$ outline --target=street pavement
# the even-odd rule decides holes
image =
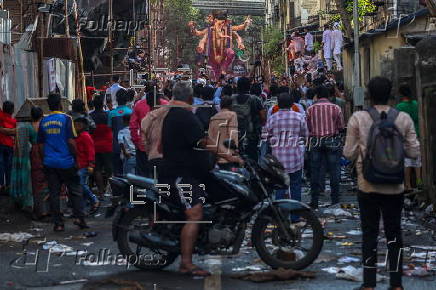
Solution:
[[[80,231],[68,220],[65,233],[53,233],[51,224],[33,222],[6,205],[0,212],[0,238],[2,233],[10,233],[25,232],[34,235],[25,248],[22,243],[12,242],[0,242],[0,289],[143,289],[147,290],[180,289],[199,289],[213,290],[224,289],[235,290],[242,289],[246,290],[265,289],[277,290],[306,289],[332,289],[337,290],[352,289],[361,283],[337,278],[335,274],[321,269],[352,266],[360,269],[360,244],[358,209],[344,209],[348,216],[335,216],[334,213],[324,214],[325,208],[321,208],[318,213],[325,226],[326,239],[322,253],[316,262],[305,270],[314,271],[317,276],[313,279],[302,279],[291,281],[280,281],[257,283],[234,279],[230,276],[249,266],[253,269],[269,270],[267,266],[261,262],[253,248],[244,245],[239,255],[230,257],[196,257],[196,263],[213,271],[213,276],[205,279],[199,279],[179,274],[177,270],[178,261],[164,271],[152,272],[141,271],[125,265],[105,265],[101,260],[94,264],[79,257],[84,257],[84,250],[88,253],[97,253],[103,249],[113,254],[118,254],[117,247],[111,236],[111,220],[104,219],[104,209],[100,210],[95,216],[87,218],[92,229]],[[404,247],[417,246],[436,246],[430,232],[421,227],[413,217],[404,215]],[[404,277],[404,288],[425,290],[436,289],[434,272],[429,272],[427,277]],[[425,251],[418,249],[405,249],[405,265],[423,266],[424,262],[417,262],[412,256],[423,257]],[[349,183],[343,185],[343,202],[350,207],[356,206],[355,191]],[[64,254],[48,256],[47,248],[51,240],[70,248],[57,247]],[[386,250],[385,238],[381,235],[379,246],[379,262],[383,263]],[[304,187],[303,199],[309,201],[308,188]],[[96,232],[96,237],[84,237],[84,233],[92,231]],[[388,285],[387,281],[379,282],[380,288],[386,289]],[[389,276],[381,265],[379,275]],[[354,262],[346,261],[340,265],[338,260],[344,257]],[[328,203],[328,195],[323,195],[324,204]],[[2,197],[2,205],[7,204],[6,200]],[[37,264],[34,263],[36,255],[39,255]],[[436,264],[433,257],[432,265],[436,269]],[[23,247],[28,252],[23,256]],[[70,254],[65,253],[72,250]]]

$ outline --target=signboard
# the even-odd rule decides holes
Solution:
[[[239,60],[235,60],[233,63],[232,71],[233,71],[234,76],[244,76],[247,74],[247,70],[246,63]]]

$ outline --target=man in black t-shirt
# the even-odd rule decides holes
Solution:
[[[203,164],[207,162],[203,156],[199,151],[195,149],[201,147],[208,148],[212,151],[217,148],[209,145],[213,145],[214,141],[206,137],[202,126],[199,120],[191,111],[191,107],[193,100],[193,91],[189,82],[178,82],[173,90],[173,103],[180,107],[171,108],[164,120],[162,131],[162,143],[163,163],[159,170],[159,184],[170,185],[170,199],[184,210],[186,216],[187,222],[183,227],[181,234],[181,259],[180,272],[190,274],[196,276],[206,276],[211,274],[192,264],[192,255],[195,242],[197,238],[199,226],[197,222],[202,220],[203,216],[203,204],[206,200],[205,188],[201,183],[201,177],[200,173],[204,174]],[[239,157],[229,156],[225,153],[222,157],[226,159],[230,162],[243,163]]]

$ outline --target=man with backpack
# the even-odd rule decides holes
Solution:
[[[261,100],[257,97],[249,94],[251,86],[251,82],[248,78],[242,77],[238,80],[237,86],[238,90],[238,94],[233,96],[232,107],[232,111],[236,112],[238,120],[238,124],[239,138],[242,142],[242,146],[240,148],[240,152],[247,155],[252,160],[258,160],[258,145],[260,140],[261,128],[266,124],[266,112],[262,104]]]
[[[362,232],[362,256],[364,271],[363,285],[359,289],[374,289],[376,285],[377,244],[380,218],[383,217],[384,226],[388,249],[387,256],[388,261],[387,266],[390,273],[390,289],[395,290],[402,289],[402,255],[401,214],[403,206],[404,178],[404,157],[416,159],[420,154],[420,147],[416,134],[413,121],[407,113],[400,112],[387,105],[392,89],[392,83],[385,77],[374,77],[367,85],[369,96],[373,106],[365,111],[359,111],[353,114],[348,123],[347,136],[343,154],[346,158],[356,161],[356,167],[358,178],[358,195]]]

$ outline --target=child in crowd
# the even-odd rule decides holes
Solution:
[[[80,178],[80,183],[82,187],[85,200],[89,200],[91,203],[91,213],[95,212],[99,206],[99,200],[89,187],[89,177],[93,173],[95,166],[95,153],[94,144],[93,140],[91,136],[86,130],[88,126],[88,121],[85,117],[80,117],[74,121],[74,125],[78,136],[76,139],[77,157],[77,163],[79,170],[78,174]]]
[[[131,115],[124,115],[123,118],[124,128],[118,132],[118,142],[120,146],[121,152],[121,159],[123,162],[123,171],[124,175],[131,174],[135,174],[136,162],[136,157],[135,159],[136,151],[135,146],[131,138],[130,130],[129,126],[130,120]]]

